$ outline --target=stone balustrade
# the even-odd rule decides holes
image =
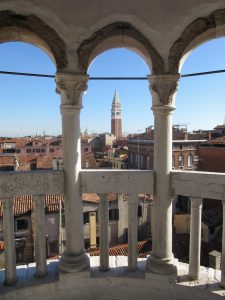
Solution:
[[[8,172],[0,173],[0,197],[3,201],[3,210],[5,253],[5,285],[14,285],[18,279],[16,273],[15,242],[13,220],[13,197],[20,195],[32,194],[33,198],[35,218],[35,237],[36,277],[42,277],[46,275],[45,233],[44,214],[44,199],[46,194],[64,194],[64,177],[63,172],[57,171],[35,171],[30,172]],[[129,170],[125,171],[117,170],[82,170],[79,172],[80,188],[80,193],[96,193],[100,195],[99,211],[100,213],[99,223],[100,241],[100,271],[107,271],[109,267],[108,242],[108,206],[107,193],[114,192],[127,194],[128,200],[128,270],[133,271],[137,270],[137,255],[136,251],[137,237],[137,194],[140,193],[154,194],[154,172],[150,171],[145,171]],[[178,195],[189,196],[191,201],[190,251],[189,272],[189,278],[195,280],[201,278],[200,267],[201,221],[201,216],[202,198],[208,198],[221,200],[223,205],[223,240],[221,282],[221,286],[225,287],[225,206],[225,174],[183,171],[172,171],[170,174],[170,193],[171,199]]]

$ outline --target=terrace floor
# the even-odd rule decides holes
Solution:
[[[98,268],[99,264],[99,257],[90,257],[91,267],[91,272],[85,272],[74,274],[59,274],[58,269],[58,259],[48,260],[48,276],[39,279],[34,277],[35,267],[35,263],[23,265],[17,267],[18,281],[16,285],[12,287],[6,287],[3,285],[4,279],[4,270],[0,271],[0,294],[1,300],[11,300],[30,299],[32,296],[32,300],[39,299],[71,299],[83,299],[87,300],[100,299],[137,299],[138,297],[144,299],[184,299],[221,299],[220,297],[225,295],[225,290],[220,288],[219,284],[221,272],[210,268],[201,267],[201,280],[193,281],[188,280],[188,264],[177,262],[177,275],[162,275],[145,272],[145,264],[146,258],[138,258],[138,271],[132,272],[128,272],[127,267],[127,257],[123,256],[110,256],[109,262],[110,264],[110,270],[106,272],[100,272]]]

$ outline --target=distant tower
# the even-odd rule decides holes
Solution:
[[[121,117],[122,110],[120,101],[118,92],[116,89],[115,92],[112,104],[111,115],[111,133],[115,135],[116,138],[118,138],[122,137],[122,115]]]

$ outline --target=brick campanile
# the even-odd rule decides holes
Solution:
[[[115,92],[112,104],[111,115],[111,133],[114,134],[116,138],[118,138],[122,137],[122,114],[121,116],[122,110],[121,105],[118,92],[116,89]]]

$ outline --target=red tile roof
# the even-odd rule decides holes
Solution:
[[[146,240],[147,241],[142,241],[137,243],[137,254],[138,258],[146,258],[150,253],[152,248],[152,244],[150,241]],[[117,245],[109,248],[109,256],[128,256],[128,244],[125,244],[121,245]],[[93,249],[89,249],[88,252],[90,256],[99,256],[100,254],[100,250],[96,249],[92,250]]]
[[[33,210],[33,199],[32,195],[28,195],[24,196],[16,197],[14,198],[13,211],[14,215],[20,215],[28,213]],[[53,194],[49,194],[45,196],[45,207],[47,212],[58,212],[59,210],[59,204],[60,200],[64,202],[64,196],[62,195]],[[82,200],[88,202],[94,203],[98,203],[100,199],[98,195],[93,193],[94,194],[82,194]],[[111,193],[107,196],[109,201],[113,201],[117,199],[117,194],[115,193]],[[4,216],[3,215],[3,205],[1,199],[0,201],[0,217]]]
[[[217,144],[225,145],[225,136],[222,136],[220,137],[206,141],[203,145],[206,144],[212,144],[219,145]]]

